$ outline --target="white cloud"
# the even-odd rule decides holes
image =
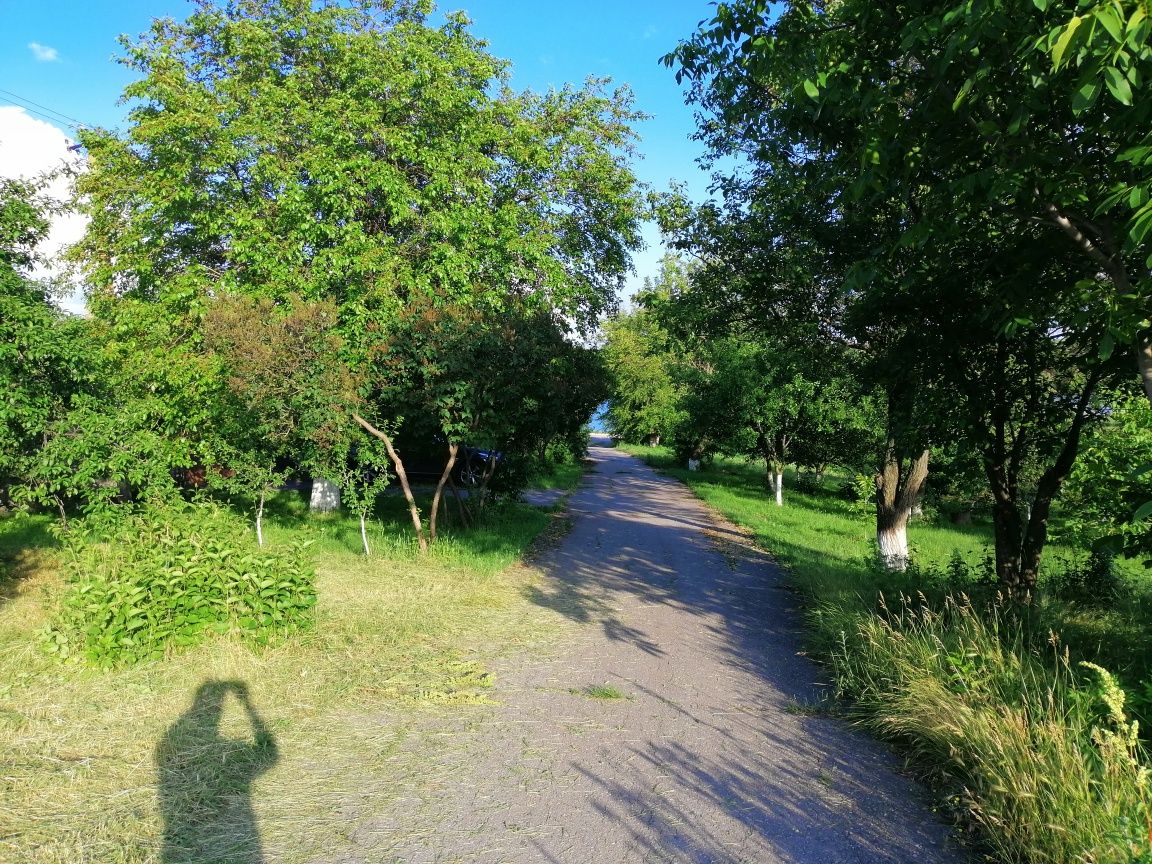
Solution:
[[[59,60],[59,53],[55,48],[36,42],[32,42],[27,45],[38,62],[53,62]]]
[[[62,130],[47,122],[32,117],[23,108],[0,106],[0,177],[15,178],[32,178],[76,162],[76,157],[67,149],[73,142]],[[48,235],[39,250],[47,260],[46,266],[41,266],[32,274],[40,278],[54,278],[61,272],[53,260],[64,247],[78,241],[85,231],[86,219],[78,213],[61,213],[53,217]],[[60,176],[52,180],[46,190],[49,196],[60,201],[67,200],[70,194],[68,178]],[[74,312],[83,312],[83,297],[78,288],[60,302],[63,309]]]

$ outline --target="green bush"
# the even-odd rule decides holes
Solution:
[[[113,524],[71,533],[65,545],[64,557],[68,586],[59,614],[48,629],[48,648],[64,657],[81,656],[101,667],[117,666],[161,656],[170,648],[192,645],[210,633],[240,632],[259,643],[274,635],[309,627],[315,603],[315,571],[302,542],[276,549],[256,548],[246,525],[231,514],[212,505],[200,504],[173,508],[147,508],[119,519]]]
[[[1106,550],[1098,550],[1090,553],[1086,560],[1080,561],[1065,559],[1061,562],[1061,567],[1048,576],[1047,587],[1062,600],[1095,608],[1111,608],[1121,599],[1127,587],[1117,568],[1114,554]]]

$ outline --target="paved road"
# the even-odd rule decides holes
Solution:
[[[343,861],[611,864],[615,862],[730,862],[836,864],[855,862],[955,862],[962,860],[916,786],[897,773],[898,761],[880,746],[835,720],[795,710],[818,697],[819,669],[797,653],[796,615],[772,563],[743,546],[740,534],[715,519],[686,489],[620,452],[598,445],[590,454],[598,464],[569,502],[575,526],[565,540],[541,562],[548,576],[533,599],[579,622],[577,639],[553,658],[521,657],[500,667],[495,697],[500,703],[448,735],[428,781],[398,792],[392,812],[357,831],[362,847]],[[593,698],[580,688],[606,685],[625,698]]]

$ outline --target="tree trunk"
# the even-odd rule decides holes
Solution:
[[[262,529],[262,518],[265,505],[266,490],[262,487],[259,497],[255,523],[256,533],[258,541],[258,545],[262,547],[264,544]]]
[[[466,529],[471,527],[470,519],[458,488],[454,480],[450,476],[449,481],[450,487],[457,504],[458,512],[462,526]]]
[[[370,556],[371,554],[366,532],[366,514],[362,511],[359,516],[360,522],[361,535],[364,551],[366,556]]]
[[[907,569],[909,558],[907,535],[907,518],[888,521],[883,525],[877,525],[877,544],[880,557],[887,569],[895,571],[903,571]]]
[[[1065,434],[1061,449],[1054,462],[1041,476],[1025,519],[1021,511],[1018,480],[1020,458],[1016,453],[1023,450],[1018,440],[1008,446],[1008,421],[1001,416],[993,428],[992,444],[985,456],[985,469],[994,499],[993,512],[997,575],[1002,592],[1017,605],[1027,604],[1035,595],[1042,554],[1047,541],[1047,531],[1052,505],[1075,463],[1087,415],[1087,410],[1101,373],[1097,368],[1089,376],[1079,397],[1076,413]]]
[[[884,468],[875,476],[877,509],[876,536],[879,555],[884,566],[891,571],[903,571],[907,569],[909,558],[907,539],[907,524],[913,506],[920,493],[928,473],[929,453],[927,448],[914,459],[903,459],[898,455],[894,438],[887,441]]]
[[[1147,399],[1152,403],[1152,338],[1146,335],[1140,338],[1136,349],[1138,365],[1144,391]]]
[[[778,467],[775,469],[774,478],[775,502],[777,506],[783,506],[783,471]]]
[[[360,426],[383,442],[390,458],[392,459],[399,480],[408,505],[421,553],[426,553],[428,549],[428,542],[424,532],[421,516],[417,506],[401,459],[395,450],[390,437],[357,414],[353,413],[353,418]]]
[[[311,512],[327,513],[337,511],[341,504],[341,491],[339,485],[325,478],[315,477],[313,481],[309,508]]]
[[[695,442],[689,455],[689,459],[693,459],[698,462],[702,463],[712,443],[709,437],[705,437]]]
[[[434,495],[430,518],[430,542],[435,542],[437,538],[437,524],[444,488],[451,476],[452,471],[455,465],[459,448],[458,443],[450,442],[448,446],[449,454],[449,459],[438,482]]]

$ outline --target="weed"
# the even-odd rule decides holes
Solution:
[[[574,694],[584,696],[590,698],[604,700],[617,700],[630,698],[624,692],[613,686],[606,683],[602,685],[592,685],[570,691]]]
[[[80,654],[98,666],[110,666],[163,656],[171,647],[193,645],[210,632],[240,631],[259,642],[311,625],[315,601],[315,571],[303,541],[278,549],[257,549],[243,523],[213,504],[195,506],[148,508],[120,519],[110,531],[73,531],[68,537],[64,562],[70,586],[59,615],[47,633],[49,650],[63,657]]]

